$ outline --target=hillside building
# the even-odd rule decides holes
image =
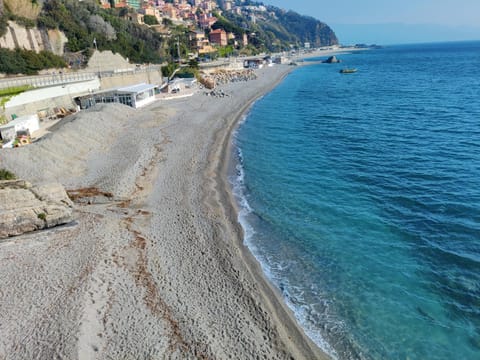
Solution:
[[[217,18],[210,14],[201,14],[198,19],[198,23],[201,29],[210,29],[213,24],[217,21]]]
[[[142,4],[143,4],[143,0],[126,0],[126,5],[137,10],[140,9]]]
[[[210,42],[217,45],[222,46],[227,46],[228,44],[228,40],[227,33],[222,29],[217,29],[210,32]]]

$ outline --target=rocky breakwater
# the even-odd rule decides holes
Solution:
[[[223,70],[218,70],[211,75],[217,85],[226,84],[232,82],[237,82],[253,80],[257,78],[257,76],[253,69],[247,69],[243,70],[237,70],[233,71]]]
[[[23,180],[8,180],[4,181],[0,181],[0,239],[42,229],[48,228],[67,223],[72,221],[72,210],[73,204],[62,185],[57,183],[34,186],[28,182]]]
[[[217,70],[212,73],[207,75],[203,75],[200,79],[201,84],[208,89],[213,89],[217,86],[226,84],[231,83],[247,81],[256,79],[257,75],[253,69],[247,69],[243,70]]]

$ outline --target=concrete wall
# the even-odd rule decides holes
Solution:
[[[36,114],[42,110],[52,113],[54,107],[76,108],[73,98],[79,96],[89,94],[91,91],[104,90],[132,85],[140,83],[146,83],[158,85],[162,85],[162,76],[160,70],[149,71],[145,70],[140,70],[135,72],[111,74],[108,76],[104,76],[87,81],[82,81],[71,83],[60,84],[53,86],[36,89],[25,92],[14,97],[5,104],[5,114],[7,119],[11,119],[11,115],[15,114],[19,116],[23,115]]]
[[[213,72],[217,70],[240,70],[244,69],[243,61],[240,59],[236,59],[238,60],[221,60],[215,61],[208,63],[201,63],[200,66],[200,70],[201,70],[205,72]]]
[[[101,89],[105,90],[107,89],[126,86],[141,83],[145,83],[157,85],[162,85],[162,75],[160,70],[155,70],[153,71],[140,71],[132,73],[119,73],[109,76],[102,76],[101,81]]]
[[[86,95],[93,91],[110,89],[142,83],[162,85],[162,74],[159,66],[138,66],[130,63],[119,54],[114,54],[110,51],[96,51],[90,60],[88,66],[84,71],[52,75],[12,78],[7,78],[0,81],[0,88],[18,86],[28,84],[39,88],[31,90],[14,97],[5,105],[5,114],[7,119],[11,119],[12,114],[19,116],[23,115],[36,114],[42,111],[52,114],[55,107],[62,107],[68,109],[77,107],[72,98],[79,96]]]
[[[126,86],[140,83],[144,83],[160,85],[162,84],[162,74],[159,66],[155,67],[151,67],[143,65],[130,64],[128,60],[124,58],[119,54],[115,54],[110,51],[95,51],[89,61],[86,70],[84,71],[94,73],[101,73],[101,89],[107,89]]]
[[[42,110],[52,113],[54,107],[76,108],[73,97],[81,95],[85,95],[92,91],[97,91],[100,87],[100,81],[97,79],[88,81],[55,86],[32,90],[25,92],[14,97],[5,104],[5,114],[7,119],[11,119],[12,114],[20,115],[36,114]]]
[[[112,71],[115,69],[116,71],[133,70],[135,69],[135,64],[130,64],[128,60],[124,58],[119,54],[114,54],[112,51],[109,50],[105,51],[95,51],[92,56],[89,60],[86,71],[95,72]]]

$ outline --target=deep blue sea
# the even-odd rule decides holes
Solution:
[[[480,42],[464,42],[398,46],[338,55],[344,64],[315,64],[297,68],[276,88],[253,105],[235,137],[238,165],[231,179],[241,210],[239,217],[245,231],[245,242],[260,262],[269,278],[280,290],[309,336],[335,359],[409,359],[480,360]],[[345,66],[358,68],[358,73],[343,75],[338,71]]]

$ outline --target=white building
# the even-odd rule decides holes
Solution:
[[[75,101],[83,110],[91,107],[98,103],[121,103],[135,108],[139,108],[148,105],[156,100],[156,90],[159,86],[150,84],[142,83],[125,87],[111,89],[93,93],[89,95],[82,96],[75,98]]]
[[[142,83],[140,84],[134,85],[117,89],[116,92],[119,97],[124,96],[130,96],[132,100],[132,104],[131,106],[135,108],[139,108],[147,105],[155,101],[155,89],[159,87],[156,85]]]
[[[15,139],[18,131],[28,131],[31,135],[35,131],[39,130],[40,127],[39,118],[37,114],[31,115],[21,116],[16,118],[5,125],[0,126],[0,138],[4,140],[10,141]]]

